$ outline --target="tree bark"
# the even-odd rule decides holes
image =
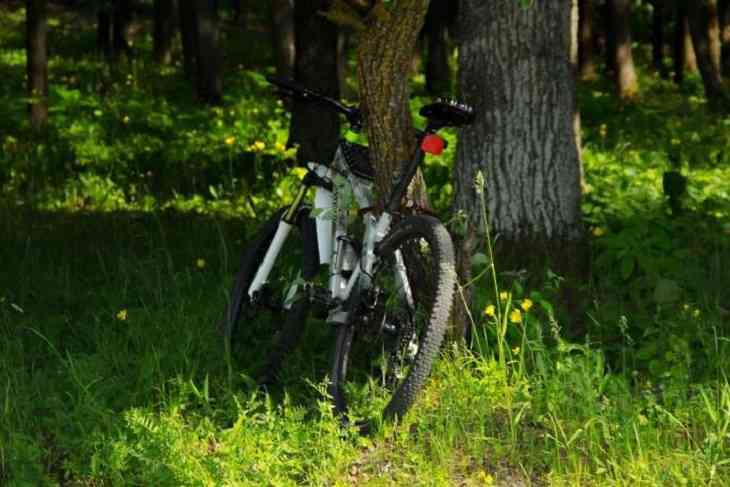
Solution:
[[[723,92],[721,70],[721,54],[720,35],[718,17],[717,0],[699,0],[690,3],[688,14],[691,34],[698,66],[702,77],[707,99],[712,103],[717,103],[723,98]]]
[[[596,68],[594,58],[593,11],[594,9],[593,0],[579,0],[579,28],[578,39],[579,61],[579,70],[580,78],[586,80],[592,80],[596,78]]]
[[[497,264],[503,269],[527,269],[533,278],[543,275],[546,266],[567,278],[563,303],[574,311],[578,302],[574,290],[585,277],[587,269],[587,253],[581,221],[581,169],[576,125],[577,0],[536,0],[527,8],[512,0],[463,0],[460,14],[460,89],[467,102],[478,108],[475,124],[463,129],[458,143],[454,177],[456,182],[455,207],[466,212],[470,225],[484,235],[481,212],[481,199],[485,198],[492,235],[499,235]],[[482,194],[476,184],[478,172],[483,174],[486,185]]]
[[[692,73],[697,71],[696,58],[692,41],[690,34],[688,16],[688,5],[683,1],[678,1],[675,8],[676,16],[675,33],[673,46],[674,56],[674,68],[675,72],[674,79],[675,83],[681,83],[684,79],[686,73]]]
[[[31,126],[38,131],[48,124],[48,81],[47,0],[27,0],[26,23],[27,79],[27,91],[30,98],[29,109]]]
[[[603,4],[602,13],[602,19],[603,31],[605,39],[604,53],[606,69],[607,73],[614,77],[617,71],[615,51],[616,53],[616,34],[612,26],[613,19],[614,15],[613,10],[613,3],[609,0],[605,0]]]
[[[428,0],[399,0],[387,7],[378,1],[378,12],[366,31],[361,33],[358,49],[358,74],[362,105],[366,111],[370,153],[376,172],[376,191],[381,205],[391,189],[393,180],[403,161],[412,159],[416,144],[409,105],[408,77],[418,35],[422,27],[428,6]],[[425,193],[423,186],[413,194]]]
[[[223,60],[220,39],[219,21],[216,2],[212,0],[195,0],[195,22],[197,34],[197,51],[196,55],[198,96],[200,101],[212,105],[218,105],[222,103],[223,88],[222,83],[222,68]]]
[[[427,92],[431,94],[449,94],[451,90],[451,75],[448,61],[449,51],[447,32],[450,4],[449,0],[431,0],[425,20],[424,29],[427,41],[427,56],[425,74]]]
[[[294,6],[292,0],[271,0],[271,10],[273,43],[275,56],[276,71],[277,75],[291,78],[294,72],[295,52]]]
[[[613,54],[615,61],[616,71],[615,76],[617,93],[620,99],[626,100],[634,98],[638,92],[638,82],[632,54],[632,40],[630,23],[631,5],[631,0],[608,0],[611,4],[611,27],[615,36],[615,50]]]
[[[189,80],[194,80],[196,71],[197,43],[197,32],[195,10],[194,6],[190,0],[182,0],[178,2],[179,12],[180,26],[183,55],[183,65],[185,77]]]
[[[297,0],[295,4],[295,31],[303,35],[296,35],[296,57],[295,78],[300,84],[337,99],[340,95],[338,72],[338,27],[317,13],[327,8],[327,0]],[[290,143],[300,144],[297,156],[299,163],[313,161],[327,164],[331,161],[339,139],[340,124],[338,114],[332,110],[323,109],[317,105],[296,100],[293,108],[290,129]]]
[[[154,21],[153,44],[154,58],[157,63],[165,65],[169,65],[172,61],[172,48],[175,32],[176,22],[177,0],[154,0]]]

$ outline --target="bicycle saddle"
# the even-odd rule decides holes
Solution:
[[[459,103],[457,100],[439,99],[421,108],[420,115],[439,126],[449,126],[458,127],[471,124],[475,118],[475,113],[473,108],[467,104]]]

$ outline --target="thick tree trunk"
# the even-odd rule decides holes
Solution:
[[[273,43],[275,56],[276,72],[278,76],[292,77],[294,72],[295,52],[294,7],[292,0],[271,0],[270,6],[271,10]],[[309,35],[312,33],[307,33],[304,35]]]
[[[335,24],[327,20],[318,13],[327,7],[327,0],[297,0],[295,4],[295,31],[303,35],[296,35],[296,61],[295,78],[301,84],[334,98],[339,98],[340,94],[338,74],[338,30]],[[314,104],[298,101],[294,103],[290,128],[290,143],[300,144],[297,156],[300,163],[312,161],[327,163],[331,162],[339,137],[340,124],[338,113]]]
[[[722,74],[726,77],[730,77],[730,0],[721,0],[720,7],[721,42],[722,58]]]
[[[616,70],[615,74],[617,94],[620,98],[625,100],[634,98],[638,92],[638,82],[632,54],[632,42],[630,22],[631,6],[631,0],[608,0],[611,4],[611,27],[615,35],[616,43],[614,55]]]
[[[594,7],[593,0],[579,0],[579,26],[578,39],[579,61],[579,72],[581,79],[587,80],[591,80],[595,79],[597,74],[594,57],[593,12]]]
[[[677,1],[675,10],[676,14],[675,32],[673,45],[674,61],[674,79],[676,83],[680,83],[684,80],[685,74],[692,73],[697,71],[697,66],[695,52],[690,34],[688,16],[688,5],[683,1]]]
[[[39,130],[46,126],[48,121],[48,81],[47,0],[27,0],[26,24],[27,78],[27,92],[31,100],[29,104],[30,121],[33,128]]]
[[[664,28],[666,20],[666,10],[665,0],[653,0],[652,31],[652,61],[653,67],[663,79],[668,77],[668,72],[664,62]]]
[[[172,61],[172,48],[176,24],[177,0],[154,0],[154,33],[153,31],[154,54],[155,61],[160,64],[169,65]]]
[[[574,290],[585,275],[587,264],[580,208],[581,192],[581,173],[576,122],[577,0],[535,0],[528,8],[513,0],[463,0],[460,15],[460,89],[467,102],[478,107],[476,122],[462,130],[458,145],[454,176],[456,181],[455,206],[468,214],[471,226],[484,231],[481,221],[481,198],[485,198],[493,235],[499,234],[497,265],[504,269],[528,269],[533,277],[542,276],[546,265],[566,277],[566,291]],[[577,301],[572,292],[566,292],[563,303],[574,311]],[[475,183],[479,171],[483,174],[486,185],[482,194]]]
[[[427,56],[425,74],[427,91],[431,94],[449,94],[451,90],[451,77],[450,68],[448,63],[449,51],[447,32],[450,4],[448,0],[431,0],[424,26],[427,42]]]
[[[702,76],[706,97],[713,104],[721,100],[723,95],[721,72],[721,51],[718,15],[717,0],[698,0],[689,4],[689,21],[691,34],[699,69]]]
[[[193,3],[189,0],[182,0],[178,1],[180,26],[183,55],[183,64],[185,77],[190,80],[194,79],[196,71],[197,43],[197,33],[195,9]]]
[[[197,37],[197,54],[196,58],[197,66],[197,83],[199,99],[203,102],[212,105],[217,105],[222,103],[223,88],[222,83],[222,68],[223,60],[220,39],[219,21],[216,2],[212,0],[195,0],[195,14]]]
[[[381,6],[378,20],[369,25],[367,30],[361,33],[358,54],[359,61],[358,72],[362,103],[367,112],[367,127],[371,157],[376,170],[376,190],[382,204],[390,191],[393,180],[403,161],[412,159],[416,143],[409,105],[408,77],[418,34],[422,27],[428,6],[428,0],[399,0],[388,7]]]

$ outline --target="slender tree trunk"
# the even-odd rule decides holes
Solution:
[[[27,79],[27,91],[30,98],[29,109],[31,126],[36,130],[40,130],[48,124],[48,81],[47,0],[27,0],[26,23]]]
[[[721,43],[722,70],[723,76],[730,77],[730,0],[721,0],[720,7]]]
[[[617,71],[616,60],[616,34],[612,25],[614,14],[613,4],[611,0],[605,0],[602,9],[603,30],[605,38],[605,47],[604,51],[606,70],[613,77]]]
[[[154,57],[157,63],[161,64],[168,65],[172,62],[172,48],[176,24],[177,0],[154,0],[154,31],[153,35],[154,47]]]
[[[295,26],[297,34],[303,33],[296,36],[296,60],[295,79],[301,84],[338,99],[340,95],[338,72],[338,27],[318,14],[328,6],[326,0],[297,0],[295,4]],[[339,115],[335,112],[310,103],[296,101],[293,108],[290,129],[290,143],[299,143],[298,162],[303,163],[314,161],[325,163],[331,161],[338,142],[340,126]]]
[[[674,56],[674,68],[675,72],[674,79],[676,83],[680,83],[684,80],[685,74],[692,73],[697,71],[697,66],[695,53],[689,28],[688,13],[688,5],[683,1],[677,1],[675,9],[676,15],[675,33],[673,46]]]
[[[665,0],[654,0],[653,5],[654,9],[652,19],[652,54],[653,68],[659,73],[662,78],[668,78],[668,72],[664,62],[664,28],[666,20],[666,9]]]
[[[616,48],[614,53],[616,70],[615,74],[617,93],[620,98],[625,100],[634,98],[638,92],[638,82],[635,69],[632,52],[632,41],[630,24],[631,4],[631,0],[607,0],[612,4],[611,27],[616,37]]]
[[[127,39],[127,33],[129,25],[132,19],[131,4],[130,0],[114,0],[113,5],[113,39],[112,59],[117,60],[123,51],[129,58],[131,55],[131,49]]]
[[[216,2],[212,0],[195,0],[195,13],[197,37],[197,54],[196,58],[197,64],[197,83],[199,100],[211,105],[218,105],[222,103],[223,88],[222,83],[222,68],[223,60],[220,39],[219,21]]]
[[[97,13],[97,29],[96,44],[98,52],[103,54],[107,60],[111,59],[113,47],[112,34],[112,19],[108,10],[102,8]]]
[[[295,54],[294,6],[292,0],[271,0],[270,7],[271,7],[272,27],[273,42],[277,75],[291,78],[294,72]]]
[[[191,0],[180,0],[178,3],[183,56],[183,64],[185,77],[189,80],[193,80],[196,72],[197,44],[197,33],[195,9]]]
[[[699,0],[691,3],[689,9],[689,17],[690,29],[698,65],[703,81],[706,96],[711,103],[717,103],[722,99],[723,95],[721,72],[721,54],[720,37],[718,17],[717,0]]]
[[[427,55],[425,75],[427,91],[432,94],[449,94],[451,90],[451,77],[450,68],[448,63],[449,49],[447,35],[447,29],[450,5],[448,0],[431,0],[425,22],[424,29],[427,41]]]
[[[463,0],[460,15],[460,89],[467,102],[478,108],[475,124],[463,129],[458,143],[454,177],[456,181],[455,206],[468,214],[470,225],[483,234],[481,199],[485,198],[493,234],[499,234],[497,264],[502,269],[527,269],[535,281],[543,275],[546,266],[564,276],[567,284],[562,303],[575,312],[578,301],[574,291],[586,275],[587,262],[580,208],[581,192],[581,173],[576,122],[577,0],[535,0],[527,8],[512,0]],[[480,189],[478,173],[482,174],[485,187]]]
[[[389,8],[383,7],[379,12],[377,21],[368,26],[367,30],[361,33],[358,55],[358,75],[362,103],[366,110],[369,145],[372,160],[376,170],[376,188],[381,205],[389,193],[393,179],[399,170],[402,161],[412,159],[416,144],[409,105],[408,77],[419,32],[423,25],[428,6],[428,0],[398,0]]]
[[[596,78],[596,68],[594,58],[593,11],[594,9],[593,0],[579,0],[579,27],[578,38],[579,60],[579,72],[581,79],[588,80],[592,80]]]

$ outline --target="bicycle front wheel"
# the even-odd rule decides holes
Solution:
[[[272,252],[270,270],[263,283],[253,294],[249,294],[252,284],[275,240],[285,209],[280,209],[260,228],[257,235],[244,250],[220,327],[220,331],[237,356],[242,356],[251,372],[261,383],[271,383],[275,381],[286,357],[298,343],[303,334],[309,307],[309,300],[304,291],[304,280],[310,278],[316,266],[307,250],[306,237],[313,230],[306,227],[313,225],[307,210],[301,210],[278,252]]]
[[[363,301],[351,323],[339,326],[334,352],[330,390],[337,413],[365,417],[380,414],[386,419],[402,417],[411,406],[424,385],[439,351],[446,329],[454,295],[456,277],[453,244],[444,226],[435,217],[415,216],[400,221],[379,245],[377,250],[378,260],[372,276],[370,288],[363,292]]]

